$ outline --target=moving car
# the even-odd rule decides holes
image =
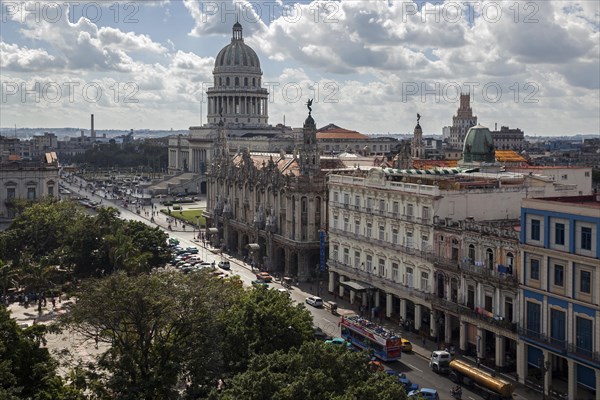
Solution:
[[[338,337],[337,337],[330,340],[326,340],[325,343],[337,346],[345,346],[345,348],[349,349],[353,347],[351,343],[342,338]]]
[[[228,261],[220,261],[218,264],[219,268],[226,270],[230,270],[230,262]]]
[[[408,398],[421,398],[425,400],[439,400],[439,396],[437,390],[428,388],[421,388],[423,389],[414,390],[408,393]]]
[[[251,284],[255,287],[263,287],[267,288],[269,286],[268,283],[261,279],[258,279],[251,282]]]
[[[412,352],[413,348],[412,347],[412,343],[407,339],[402,338],[401,341],[401,350],[404,352]]]
[[[265,272],[260,272],[256,274],[256,278],[259,280],[263,280],[268,283],[272,281],[273,278],[272,277],[269,273]]]
[[[399,373],[398,376],[398,381],[404,386],[407,393],[418,390],[419,386],[418,384],[413,383],[408,379],[404,373]]]
[[[315,339],[325,341],[333,340],[331,336],[326,334],[321,328],[315,325],[313,325],[314,335]]]
[[[306,303],[313,306],[314,307],[319,308],[323,307],[323,300],[319,297],[315,296],[311,296],[305,299]]]

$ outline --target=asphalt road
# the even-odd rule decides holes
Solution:
[[[251,281],[256,279],[255,274],[249,265],[227,255],[214,254],[209,250],[204,248],[198,241],[194,241],[194,233],[190,231],[171,231],[166,228],[166,219],[164,215],[155,217],[156,223],[152,223],[146,218],[129,209],[121,206],[122,202],[109,200],[96,195],[92,195],[90,191],[80,190],[78,186],[68,184],[63,182],[72,192],[95,201],[103,200],[103,205],[110,205],[120,210],[122,218],[140,221],[152,226],[159,226],[171,237],[177,238],[183,247],[194,246],[198,247],[200,257],[205,261],[217,263],[222,260],[229,260],[231,267],[230,274],[239,275],[244,283],[250,287]],[[450,391],[454,384],[446,377],[435,374],[428,366],[428,360],[415,353],[403,353],[400,361],[385,363],[386,367],[405,373],[408,379],[421,387],[437,389],[441,400],[452,400]],[[332,314],[327,310],[305,305],[313,316],[314,323],[330,335],[335,337],[340,335],[339,324],[341,317]],[[310,294],[302,291],[294,286],[289,291],[291,297],[295,302],[303,303]],[[467,400],[478,400],[483,398],[464,387],[462,399]],[[276,289],[283,288],[279,283],[273,282],[268,286]]]

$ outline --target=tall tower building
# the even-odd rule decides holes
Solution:
[[[419,159],[424,158],[424,149],[422,137],[422,129],[419,122],[420,118],[420,114],[417,114],[417,124],[414,129],[412,142],[411,147],[411,157],[414,159]]]
[[[300,149],[299,160],[300,169],[302,175],[316,175],[320,170],[320,153],[318,147],[316,136],[316,125],[314,120],[311,115],[311,109],[312,99],[307,104],[309,110],[309,114],[304,123],[303,128],[303,144]]]
[[[450,130],[450,135],[449,142],[450,148],[457,149],[461,149],[466,135],[469,129],[477,124],[477,117],[473,115],[472,109],[470,105],[470,94],[464,94],[460,93],[460,104],[456,114],[453,118],[453,124]]]

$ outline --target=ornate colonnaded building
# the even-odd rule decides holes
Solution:
[[[294,154],[276,153],[251,153],[245,149],[231,157],[228,146],[224,121],[219,122],[219,134],[214,147],[213,160],[207,174],[208,182],[208,197],[206,214],[209,239],[215,247],[227,248],[230,253],[242,255],[256,266],[274,273],[297,277],[301,282],[315,275],[320,256],[320,231],[326,225],[326,171],[320,167],[329,161],[321,159],[317,143],[315,122],[310,114],[304,122],[302,144]]]
[[[516,371],[525,351],[518,343],[517,322],[521,321],[522,311],[518,303],[520,255],[518,229],[522,198],[571,195],[591,192],[591,180],[576,184],[558,182],[537,174],[507,172],[496,159],[493,138],[489,128],[478,125],[471,128],[464,139],[463,158],[458,164],[458,168],[414,169],[373,168],[368,171],[336,171],[328,177],[329,205],[329,291],[386,318],[407,320],[409,328],[435,340],[451,343],[463,352],[475,355],[499,370]],[[417,125],[414,136],[419,137],[421,128]]]

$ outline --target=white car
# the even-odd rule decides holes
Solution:
[[[323,300],[319,297],[315,296],[311,296],[307,298],[306,299],[306,303],[313,306],[314,307],[319,308],[323,307]]]

